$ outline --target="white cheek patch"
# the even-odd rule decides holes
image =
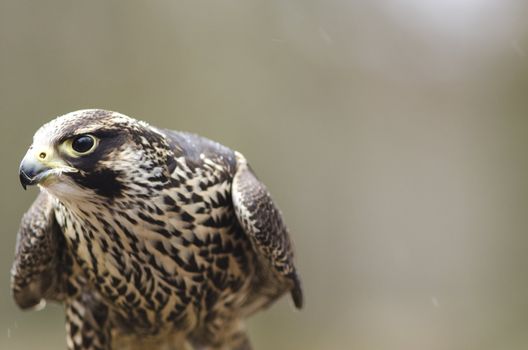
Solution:
[[[71,201],[83,200],[88,198],[92,198],[95,196],[95,192],[89,189],[82,188],[77,185],[70,179],[63,176],[59,176],[58,178],[52,179],[48,182],[43,185],[38,185],[43,189],[49,193],[62,201],[68,202]]]

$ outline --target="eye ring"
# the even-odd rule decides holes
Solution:
[[[87,134],[77,136],[71,140],[71,144],[70,146],[72,151],[77,155],[85,155],[91,153],[96,148],[98,141],[94,136]]]

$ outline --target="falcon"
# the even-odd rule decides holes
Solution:
[[[23,309],[39,307],[47,301],[59,302],[65,306],[67,348],[76,350],[115,349],[157,349],[248,350],[252,348],[244,327],[244,319],[270,305],[285,293],[291,294],[295,307],[301,308],[303,299],[299,276],[294,265],[292,244],[281,214],[263,183],[257,178],[243,155],[220,144],[193,134],[158,128],[116,112],[92,109],[73,112],[59,117],[41,127],[34,136],[33,143],[22,160],[19,171],[22,186],[38,185],[40,193],[22,220],[18,234],[11,281],[14,300]]]

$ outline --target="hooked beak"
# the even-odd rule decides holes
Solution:
[[[32,147],[31,147],[21,162],[19,170],[19,178],[24,191],[29,186],[41,183],[51,176],[66,173],[77,172],[77,169],[71,167],[61,160],[55,157],[53,152],[48,150],[35,152]]]
[[[19,176],[22,186],[25,190],[27,186],[34,185],[38,183],[43,179],[50,170],[46,167],[40,164],[31,162],[23,161],[20,167],[19,172]]]

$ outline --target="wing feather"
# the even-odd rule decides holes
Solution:
[[[45,192],[41,192],[30,208],[23,217],[17,236],[15,258],[11,272],[11,286],[14,299],[19,306],[24,309],[35,307],[44,302],[45,298],[58,299],[57,282],[59,278],[59,262],[64,245],[62,233],[56,221],[54,213],[54,205],[50,195]]]
[[[236,214],[239,222],[252,241],[256,251],[279,276],[283,276],[291,285],[291,295],[296,307],[301,309],[303,302],[303,296],[300,281],[293,262],[293,251],[288,231],[285,225],[280,211],[274,203],[264,184],[258,180],[242,155],[237,152],[237,169],[232,186],[232,196]]]

